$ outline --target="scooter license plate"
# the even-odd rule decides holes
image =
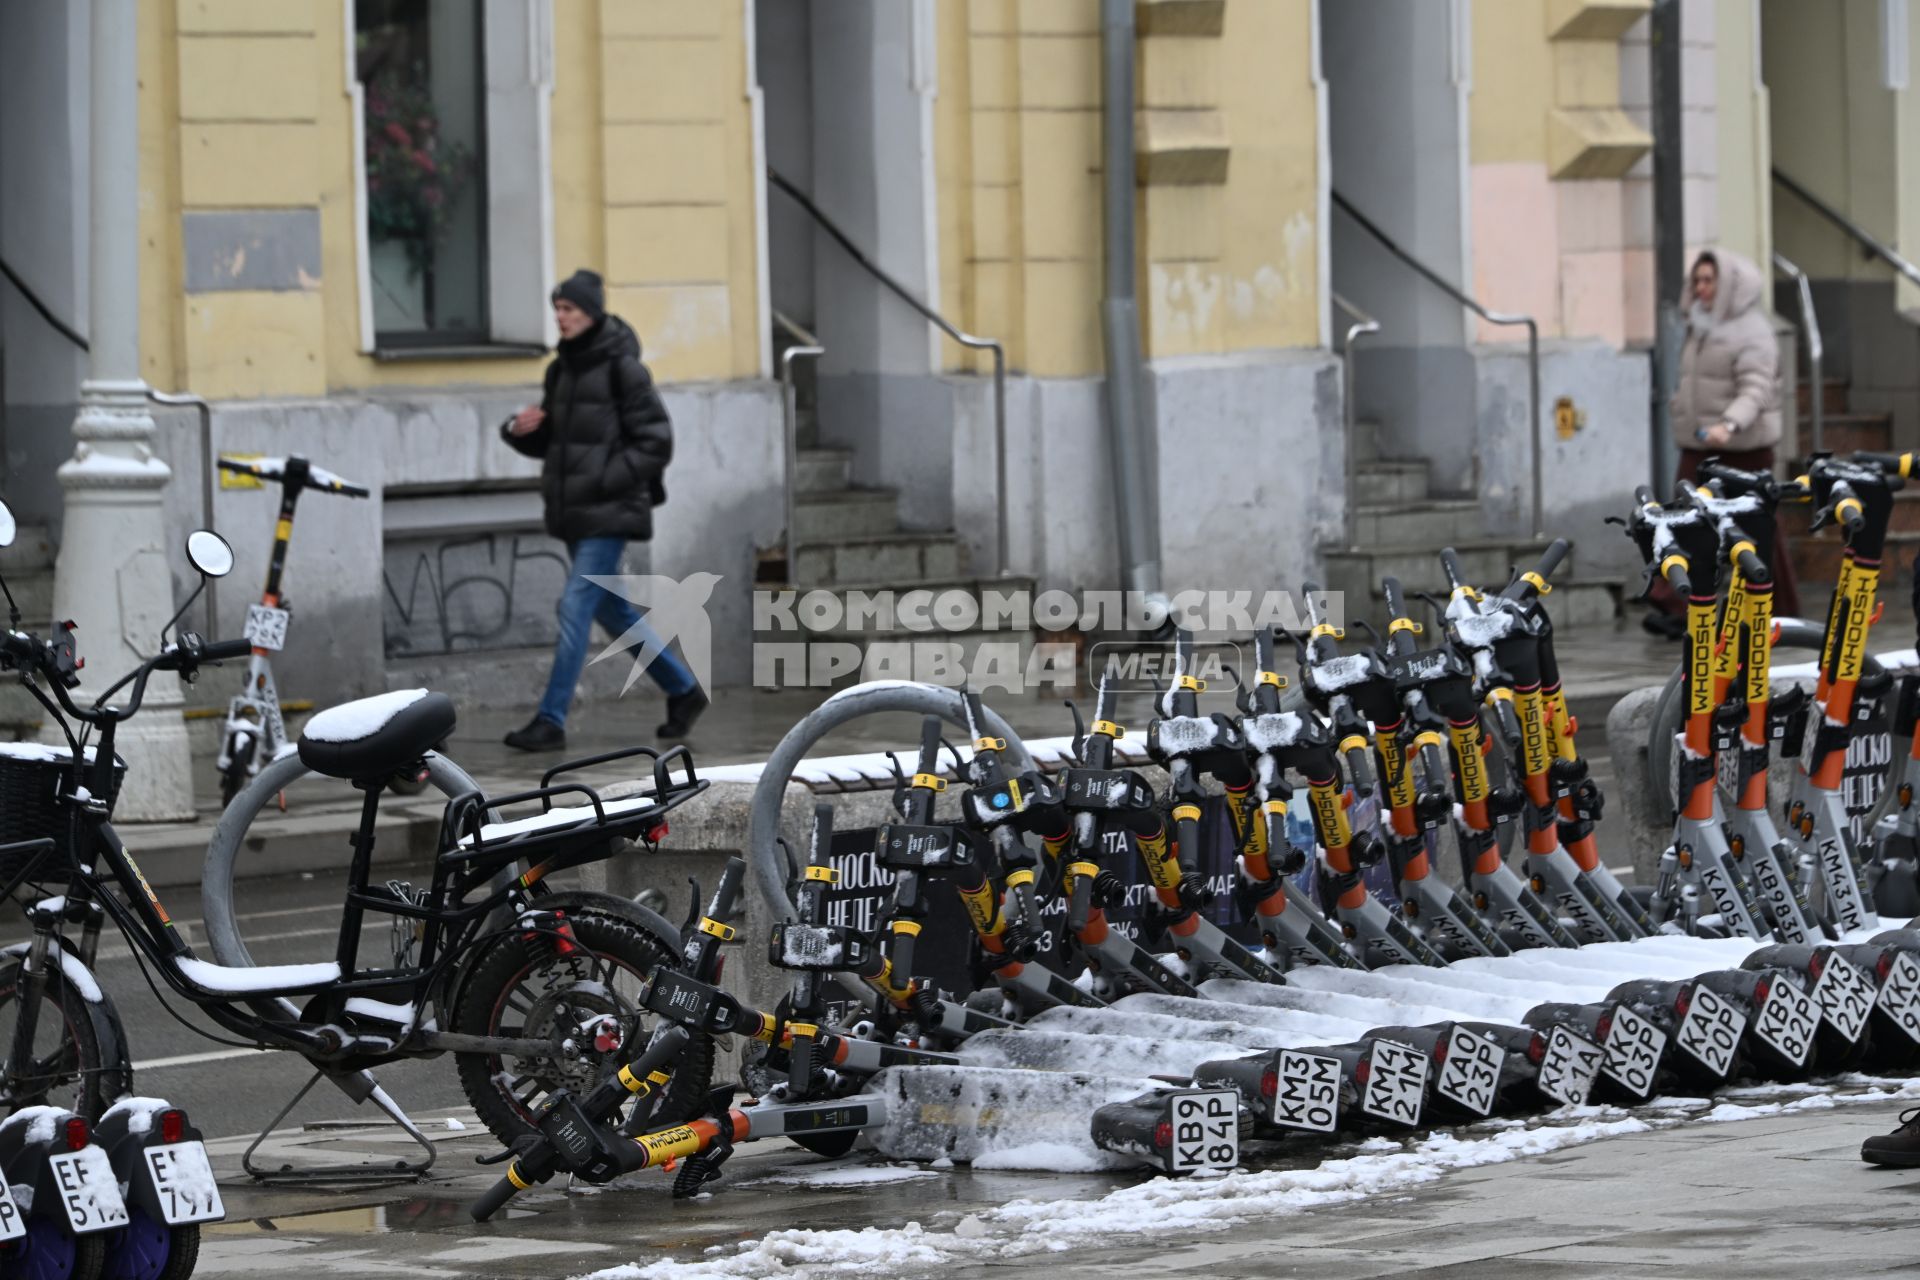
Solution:
[[[224,1205],[203,1144],[197,1140],[147,1148],[143,1154],[161,1213],[168,1226],[223,1220],[225,1216]]]
[[[1793,982],[1782,980],[1773,982],[1769,995],[1754,1022],[1754,1034],[1797,1067],[1805,1064],[1818,1025],[1819,1011],[1811,997]]]
[[[1615,1009],[1611,1032],[1607,1037],[1604,1073],[1629,1090],[1643,1097],[1650,1096],[1654,1088],[1658,1066],[1666,1044],[1666,1035],[1650,1021],[1625,1006]]]
[[[1496,1097],[1505,1051],[1492,1037],[1456,1027],[1449,1042],[1447,1057],[1435,1085],[1439,1094],[1476,1114],[1484,1116],[1490,1114]]]
[[[1548,1034],[1546,1051],[1538,1074],[1538,1089],[1548,1097],[1564,1104],[1579,1106],[1586,1105],[1606,1054],[1598,1045],[1562,1026],[1554,1026]]]
[[[1867,1024],[1876,994],[1872,981],[1854,965],[1837,955],[1829,955],[1821,976],[1812,993],[1826,1020],[1850,1043],[1858,1041]]]
[[[1724,1077],[1730,1071],[1745,1025],[1745,1018],[1736,1005],[1703,986],[1693,988],[1689,1009],[1676,1034],[1677,1045],[1716,1075]]]
[[[123,1226],[130,1220],[108,1158],[99,1147],[89,1147],[48,1157],[54,1173],[62,1207],[75,1234],[86,1234]]]
[[[1342,1063],[1336,1058],[1282,1050],[1277,1065],[1277,1081],[1272,1118],[1277,1126],[1332,1134],[1337,1128]]]
[[[290,615],[287,610],[258,604],[249,604],[243,634],[255,647],[275,651],[283,649],[287,636]]]
[[[1169,1159],[1169,1172],[1190,1173],[1206,1171],[1230,1172],[1239,1164],[1239,1095],[1233,1090],[1182,1091],[1172,1096],[1170,1109],[1173,1143]]]
[[[1909,1037],[1920,1043],[1920,960],[1907,951],[1897,955],[1877,996],[1878,1007]]]
[[[25,1233],[24,1219],[10,1193],[4,1184],[4,1180],[0,1180],[0,1242],[10,1241],[22,1237]]]
[[[1369,1077],[1362,1096],[1361,1110],[1377,1118],[1411,1126],[1420,1124],[1428,1067],[1427,1057],[1411,1047],[1390,1041],[1376,1040],[1371,1048]]]

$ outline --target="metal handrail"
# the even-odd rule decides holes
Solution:
[[[1796,286],[1803,333],[1805,337],[1812,389],[1810,397],[1811,411],[1811,453],[1824,452],[1824,415],[1823,342],[1808,276],[1794,263],[1775,250],[1771,257],[1775,269],[1792,280]]]
[[[1335,291],[1331,296],[1335,306],[1355,322],[1346,329],[1343,343],[1344,421],[1346,437],[1345,460],[1345,528],[1347,544],[1350,549],[1357,548],[1355,500],[1357,439],[1355,394],[1356,378],[1354,346],[1357,341],[1380,332],[1382,327],[1376,319],[1360,309]]]
[[[201,478],[202,528],[213,529],[214,482],[215,460],[212,450],[211,405],[201,396],[191,393],[167,393],[148,386],[146,390],[147,399],[164,406],[196,408],[199,417],[202,470]],[[208,637],[217,637],[217,579],[207,578],[206,583],[206,624]]]
[[[1524,325],[1528,331],[1529,409],[1532,484],[1532,529],[1535,538],[1544,538],[1542,514],[1543,467],[1541,445],[1539,340],[1537,322],[1530,315],[1492,311],[1448,281],[1401,246],[1356,208],[1336,189],[1330,192],[1332,202],[1385,248],[1423,278],[1488,323],[1498,326]]]
[[[1772,171],[1772,179],[1795,195],[1857,242],[1873,256],[1877,256],[1915,285],[1920,285],[1920,269],[1894,249],[1874,236],[1795,179],[1776,167]]]
[[[991,351],[993,362],[997,528],[995,576],[1008,573],[1007,446],[1006,442],[1005,351],[999,341],[966,333],[941,316],[873,261],[807,195],[769,166],[767,172],[769,183],[801,207],[837,243],[855,263],[950,339],[969,349]]]
[[[793,371],[795,361],[802,358],[817,358],[826,352],[818,337],[775,309],[773,315],[776,325],[797,341],[781,353],[780,376],[782,387],[785,466],[785,527],[784,544],[788,585],[798,587],[797,562],[796,558],[798,417],[797,389]]]

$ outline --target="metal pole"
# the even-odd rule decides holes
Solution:
[[[1102,0],[1104,81],[1103,114],[1105,295],[1102,303],[1106,366],[1106,393],[1119,541],[1127,589],[1151,596],[1161,595],[1160,538],[1148,471],[1152,435],[1142,404],[1142,359],[1135,285],[1136,259],[1135,214],[1135,0]]]
[[[142,660],[158,644],[158,628],[172,613],[172,572],[165,541],[162,494],[172,472],[153,449],[154,427],[139,366],[139,181],[136,0],[91,0],[90,27],[89,372],[80,389],[73,456],[57,470],[66,502],[55,572],[54,617],[80,621],[79,642],[94,660],[83,674],[88,684],[117,676]],[[115,816],[130,821],[191,819],[194,813],[190,758],[179,683],[172,675],[155,675],[148,687],[142,716],[123,725],[116,741],[130,765]]]
[[[1542,424],[1540,418],[1540,365],[1538,327],[1536,322],[1530,318],[1526,321],[1529,355],[1529,390],[1528,411],[1530,428],[1532,483],[1532,529],[1534,539],[1545,539],[1542,514],[1543,494]]]
[[[993,362],[993,389],[995,413],[995,452],[997,505],[996,514],[996,576],[1004,576],[1010,572],[1007,461],[1005,356],[1003,347],[996,340],[991,347]]]
[[[1681,42],[1681,0],[1653,0],[1649,43],[1653,146],[1653,187],[1657,315],[1650,439],[1651,480],[1656,496],[1667,497],[1674,474],[1675,448],[1668,404],[1677,385],[1679,352],[1684,335],[1684,321],[1679,302],[1686,278],[1682,137]]]

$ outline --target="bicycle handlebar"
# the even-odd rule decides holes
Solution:
[[[1454,548],[1445,546],[1440,553],[1440,560],[1449,582],[1450,591],[1457,591],[1467,584],[1458,556]]]

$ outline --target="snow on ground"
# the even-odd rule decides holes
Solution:
[[[1458,1131],[1416,1135],[1401,1142],[1377,1137],[1360,1146],[1355,1154],[1329,1159],[1309,1170],[1242,1171],[1204,1182],[1156,1177],[1091,1200],[1021,1200],[932,1229],[916,1221],[897,1228],[850,1230],[785,1229],[737,1246],[714,1246],[703,1259],[624,1265],[594,1272],[583,1280],[719,1280],[740,1277],[779,1277],[806,1280],[848,1275],[889,1276],[959,1264],[1003,1261],[1150,1236],[1165,1238],[1225,1230],[1242,1221],[1317,1209],[1428,1184],[1455,1170],[1538,1156],[1608,1137],[1671,1127],[1694,1120],[1722,1122],[1834,1107],[1846,1103],[1920,1099],[1920,1078],[1880,1082],[1855,1075],[1824,1084],[1733,1090],[1748,1103],[1691,1098],[1659,1099],[1632,1112],[1612,1107],[1563,1108],[1534,1123],[1502,1118]]]

